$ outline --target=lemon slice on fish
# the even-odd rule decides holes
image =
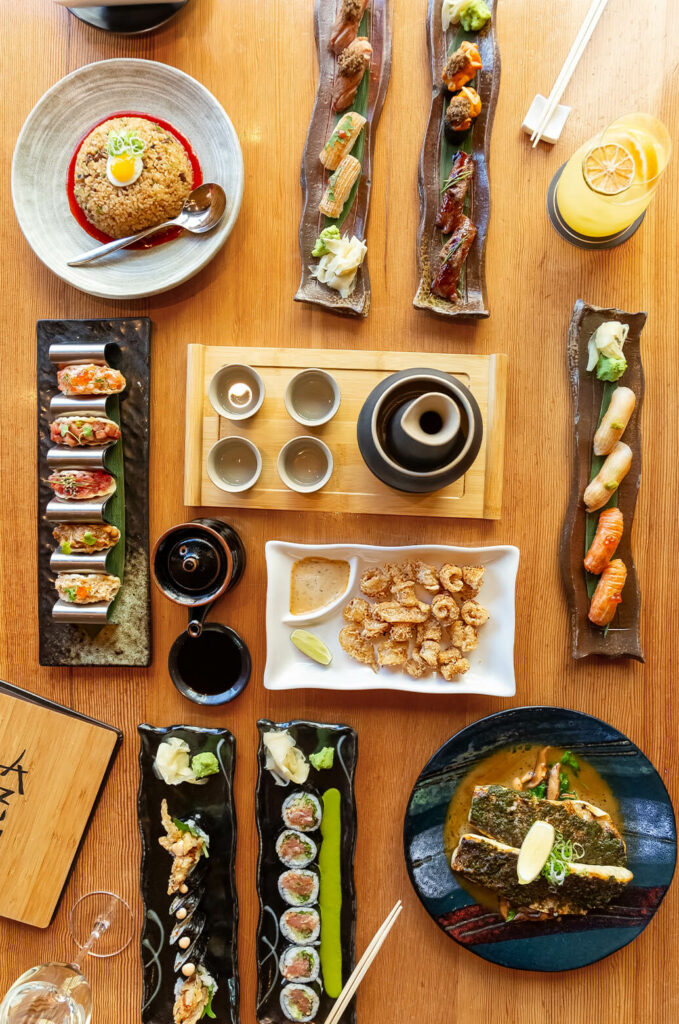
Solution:
[[[554,844],[555,836],[555,828],[546,821],[538,820],[531,827],[525,837],[521,846],[517,862],[517,873],[519,884],[529,884],[538,877],[548,858]]]
[[[332,660],[332,655],[329,649],[319,637],[309,631],[301,629],[295,629],[291,635],[291,641],[301,652],[313,660],[322,665],[329,665]]]
[[[594,147],[586,156],[583,163],[583,173],[586,181],[592,190],[600,194],[612,196],[623,192],[630,187],[634,179],[635,171],[634,159],[628,150],[617,142]]]

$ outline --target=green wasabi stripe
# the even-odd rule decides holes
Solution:
[[[320,888],[319,906],[321,919],[320,959],[324,988],[329,997],[336,998],[341,994],[342,986],[341,908],[342,904],[340,847],[341,833],[341,796],[337,788],[331,788],[322,795],[323,805],[323,816],[321,824],[322,843],[319,856]]]

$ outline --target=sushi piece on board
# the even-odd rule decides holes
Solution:
[[[458,297],[457,290],[462,267],[478,231],[475,226],[467,216],[462,215],[454,232],[441,251],[441,262],[438,270],[432,282],[431,291],[435,294],[452,302],[456,302]]]
[[[318,978],[320,969],[319,951],[313,946],[307,945],[305,946],[288,946],[284,951],[280,960],[280,970],[282,975],[287,981],[306,982],[313,982]]]
[[[282,899],[291,906],[309,906],[317,902],[319,893],[319,877],[314,871],[303,869],[290,869],[280,876],[278,884],[279,893]]]
[[[114,546],[120,539],[120,530],[113,525],[101,523],[97,524],[87,524],[63,523],[56,526],[53,531],[53,536],[57,543],[62,554],[68,554],[89,553],[108,549]]]
[[[614,446],[602,466],[597,476],[593,479],[585,490],[583,498],[585,506],[589,512],[595,511],[606,505],[630,469],[632,461],[632,451],[624,442],[618,441]]]
[[[593,447],[596,456],[609,455],[615,445],[621,438],[626,428],[634,410],[636,402],[635,393],[629,388],[620,386],[615,389],[611,397],[609,405],[594,436]]]
[[[81,605],[113,600],[119,590],[121,583],[119,577],[111,575],[94,573],[85,574],[75,573],[61,573],[56,578],[55,587],[61,599],[67,603]]]
[[[337,168],[331,175],[324,193],[319,205],[319,211],[329,218],[336,218],[340,215],[351,190],[361,173],[361,163],[354,157],[349,155],[344,157]]]
[[[451,234],[458,224],[463,214],[463,207],[465,198],[474,173],[474,162],[472,156],[460,150],[453,159],[450,174],[442,190],[442,198],[436,220],[436,227],[445,234]]]
[[[596,575],[600,575],[609,563],[615,553],[623,533],[623,514],[619,508],[613,507],[601,512],[599,518],[595,535],[584,560],[584,566],[587,571]]]
[[[282,815],[284,823],[290,828],[303,832],[314,831],[320,826],[322,815],[321,805],[317,797],[309,793],[298,791],[287,797],[283,804]]]
[[[626,845],[608,813],[583,800],[572,799],[554,800],[542,799],[501,786],[492,784],[474,787],[468,821],[479,831],[510,846],[520,847],[531,826],[537,821],[542,820],[550,824],[568,840],[581,845],[584,851],[583,860],[590,864],[608,864],[624,866],[626,862]]]
[[[121,431],[119,425],[106,417],[98,416],[62,415],[50,423],[50,438],[55,444],[71,447],[93,446],[113,443],[121,437]]]
[[[102,470],[91,471],[66,469],[53,472],[48,478],[48,483],[58,498],[65,500],[89,500],[110,495],[116,490],[116,481],[112,475]]]
[[[456,92],[473,79],[478,71],[482,69],[482,61],[477,44],[465,40],[448,59],[442,71],[442,82],[450,92]]]
[[[107,366],[92,364],[74,364],[65,366],[58,370],[57,377],[58,389],[67,396],[119,394],[126,388],[126,379],[120,371]]]
[[[282,990],[280,996],[280,1003],[284,1014],[290,1020],[298,1022],[311,1022],[318,1011],[320,1001],[317,992],[307,985],[296,983],[286,985]]]
[[[282,863],[291,868],[304,868],[315,859],[317,852],[317,846],[311,838],[294,829],[287,829],[281,833],[276,842],[276,852]]]
[[[568,862],[562,884],[552,884],[543,874],[529,884],[519,884],[517,872],[519,849],[483,836],[464,834],[451,858],[451,868],[469,880],[499,893],[513,906],[539,911],[552,916],[560,914],[585,914],[590,910],[605,906],[620,894],[634,876],[627,868],[614,865],[590,865],[576,861]]]
[[[624,562],[620,559],[615,559],[608,564],[602,573],[591,601],[588,617],[593,624],[602,627],[608,626],[615,616],[618,606],[622,600],[622,591],[626,582],[627,570]]]
[[[334,24],[329,42],[329,49],[337,55],[355,40],[362,17],[368,5],[369,0],[341,0],[336,20]]]
[[[482,107],[482,102],[478,94],[473,88],[465,86],[450,99],[444,120],[444,131],[448,139],[454,143],[463,139],[476,117],[480,114]]]
[[[354,110],[343,115],[337,123],[319,155],[320,162],[329,170],[333,171],[338,167],[342,159],[350,153],[366,123],[366,119]]]
[[[280,919],[280,926],[281,934],[290,942],[298,944],[314,943],[320,934],[320,914],[315,908],[290,908],[285,910]]]
[[[332,108],[336,113],[347,109],[353,102],[361,82],[366,71],[369,67],[372,56],[372,47],[368,39],[364,37],[358,37],[345,48],[337,58],[337,73],[334,85]]]

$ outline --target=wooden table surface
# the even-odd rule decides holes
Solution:
[[[0,923],[0,989],[34,963],[71,956],[66,913],[76,897],[91,888],[112,887],[131,901],[139,924],[136,723],[226,725],[239,744],[236,783],[242,1021],[255,1021],[256,839],[253,817],[256,718],[308,717],[349,723],[358,729],[357,945],[360,953],[397,897],[403,897],[406,912],[358,995],[361,1024],[461,1019],[463,1013],[488,1022],[670,1022],[679,1009],[676,981],[679,891],[676,885],[650,927],[635,943],[601,964],[567,975],[539,976],[490,966],[444,938],[423,910],[407,880],[402,851],[402,819],[411,784],[435,748],[464,725],[509,704],[481,697],[414,698],[393,693],[265,692],[261,681],[264,663],[265,540],[518,544],[521,550],[516,639],[517,704],[558,703],[601,716],[629,735],[654,762],[677,800],[676,624],[676,578],[679,403],[674,392],[677,314],[676,156],[641,230],[625,246],[608,253],[584,253],[563,243],[546,220],[545,195],[549,178],[580,142],[623,111],[650,110],[676,126],[679,25],[673,0],[611,0],[564,99],[574,107],[558,146],[532,151],[519,126],[536,91],[548,93],[590,0],[537,4],[530,0],[500,0],[497,20],[503,75],[491,149],[492,210],[487,265],[491,319],[476,326],[450,325],[411,308],[416,286],[417,164],[431,90],[425,42],[425,0],[393,0],[393,74],[377,137],[372,208],[368,235],[373,301],[367,322],[351,322],[292,303],[298,280],[299,162],[317,80],[311,0],[193,0],[178,18],[155,35],[125,41],[90,29],[47,0],[2,4],[4,131],[1,335],[5,350],[0,463],[3,556],[0,620],[0,676],[122,727],[126,737],[58,914],[48,931]],[[501,522],[483,522],[241,512],[226,516],[242,534],[250,559],[243,582],[213,613],[242,633],[253,651],[253,675],[248,689],[231,707],[203,712],[177,695],[166,672],[169,646],[185,623],[183,611],[153,593],[154,662],[150,670],[40,669],[36,626],[35,323],[37,318],[142,315],[153,318],[151,537],[194,514],[182,505],[184,380],[187,343],[413,349],[510,354],[504,508]],[[82,64],[116,56],[152,58],[175,65],[199,79],[224,105],[240,135],[245,163],[245,196],[238,224],[222,252],[200,276],[169,294],[133,304],[98,300],[76,292],[48,272],[31,253],[12,217],[8,168],[16,136],[31,107],[54,82]],[[648,385],[643,409],[644,467],[634,542],[643,598],[642,633],[647,665],[572,662],[556,551],[570,480],[571,417],[564,340],[572,305],[578,298],[649,313],[642,344]],[[135,1024],[140,1007],[140,964],[136,940],[121,957],[89,964],[97,1020]]]

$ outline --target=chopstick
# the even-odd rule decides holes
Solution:
[[[533,148],[537,146],[575,70],[601,16],[608,0],[593,0],[591,5],[551,91],[539,122],[531,136]]]
[[[399,899],[392,910],[376,933],[347,981],[328,1016],[324,1024],[337,1024],[355,993],[364,976],[371,965],[402,909],[402,903]]]

